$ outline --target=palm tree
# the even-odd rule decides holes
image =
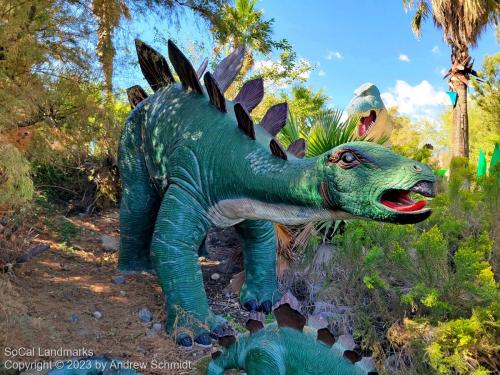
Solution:
[[[243,77],[254,66],[254,53],[257,52],[264,54],[269,54],[273,48],[282,49],[288,47],[288,43],[284,40],[276,41],[272,38],[272,29],[273,19],[265,20],[263,10],[256,9],[257,0],[236,0],[234,6],[229,3],[223,5],[221,11],[208,17],[211,25],[211,30],[217,43],[216,52],[219,52],[223,47],[230,48],[236,48],[242,45],[246,45],[246,51],[244,63],[239,75],[239,77]],[[230,88],[228,94],[229,96],[238,92]]]
[[[473,61],[469,54],[469,47],[475,46],[481,34],[489,24],[496,24],[500,8],[498,0],[402,0],[405,10],[416,9],[412,22],[412,29],[418,38],[421,34],[422,22],[432,15],[435,26],[442,30],[444,39],[451,48],[451,67],[445,77],[450,77],[449,82],[451,89],[457,93],[458,99],[453,111],[452,148],[452,156],[458,156],[469,157],[469,145],[467,103],[467,92],[470,75],[477,75],[472,68]]]

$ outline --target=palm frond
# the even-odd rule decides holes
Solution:
[[[343,113],[342,109],[328,110],[306,121],[306,128],[310,129],[307,139],[308,148],[305,156],[317,156],[322,154],[337,146],[354,140],[354,132],[360,119],[356,117],[350,117],[342,121]]]
[[[279,139],[283,146],[287,147],[294,141],[302,137],[303,139],[303,133],[301,129],[302,128],[301,123],[292,113],[289,113],[289,116],[285,125],[281,130],[279,134]]]

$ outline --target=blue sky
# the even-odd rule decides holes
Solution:
[[[441,32],[429,21],[424,25],[422,38],[418,41],[410,29],[411,15],[404,12],[401,1],[382,0],[332,1],[323,0],[311,2],[295,1],[262,0],[257,5],[264,10],[265,18],[274,18],[274,39],[287,38],[300,57],[317,66],[311,74],[307,83],[315,89],[323,88],[326,95],[331,96],[330,105],[345,107],[352,96],[355,88],[368,81],[375,83],[383,94],[383,98],[387,106],[398,105],[401,113],[417,118],[423,116],[438,118],[440,112],[448,105],[446,80],[442,79],[443,71],[449,67],[449,47],[443,42]],[[166,20],[148,19],[137,21],[132,25],[133,33],[165,53],[165,46],[159,46],[158,34],[176,38],[180,45],[192,45],[192,41],[207,41],[207,34],[203,27],[194,27],[191,17],[181,18],[181,28],[177,29]],[[485,54],[492,54],[499,51],[494,29],[490,27],[482,36],[477,47],[469,51],[476,61],[475,67],[479,68]],[[138,67],[129,67],[127,77],[116,81],[115,85],[122,88],[139,82]],[[211,49],[208,44],[205,49],[207,54]]]

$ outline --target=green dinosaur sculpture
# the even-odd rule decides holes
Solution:
[[[410,191],[433,197],[435,177],[428,166],[397,155],[382,146],[366,142],[354,142],[342,145],[318,157],[301,159],[292,154],[303,155],[304,140],[296,140],[286,152],[274,137],[284,125],[287,117],[287,104],[283,103],[270,108],[260,124],[255,126],[249,114],[263,98],[263,81],[258,79],[247,82],[233,101],[226,101],[223,95],[241,68],[244,50],[240,47],[220,63],[212,74],[208,71],[204,76],[204,87],[199,83],[205,64],[196,72],[181,51],[169,40],[168,47],[170,60],[181,82],[176,85],[166,59],[146,44],[136,40],[141,69],[155,93],[149,97],[138,85],[129,89],[129,99],[133,109],[122,132],[119,149],[119,166],[123,187],[120,215],[121,242],[118,268],[123,271],[145,271],[154,267],[165,296],[167,308],[166,330],[175,334],[180,346],[192,346],[192,335],[198,345],[211,346],[210,332],[216,338],[234,334],[223,319],[213,314],[209,308],[198,260],[198,252],[211,226],[235,226],[242,240],[246,281],[241,290],[240,302],[248,310],[269,313],[274,302],[281,298],[276,288],[275,261],[275,231],[272,222],[295,224],[318,220],[357,217],[397,223],[416,223],[428,217],[432,211],[425,207],[425,201],[413,202],[409,196]]]
[[[360,118],[355,135],[358,137],[364,137],[376,140],[384,137],[388,139],[393,129],[393,125],[389,117],[378,88],[373,84],[368,82],[363,84],[354,91],[355,96],[351,100],[348,105],[346,111],[351,116],[359,116]]]
[[[221,375],[228,369],[242,369],[249,375],[294,375],[347,375],[378,374],[372,357],[362,358],[356,350],[355,342],[350,335],[343,335],[337,338],[336,343],[332,334],[326,327],[318,330],[305,326],[305,319],[300,312],[300,308],[295,298],[290,294],[286,294],[282,300],[278,303],[274,311],[278,323],[269,324],[264,327],[262,323],[263,318],[262,313],[250,313],[250,318],[247,323],[250,333],[240,335],[236,341],[226,344],[227,348],[223,352],[217,351],[212,352],[212,360],[205,371],[206,375]]]

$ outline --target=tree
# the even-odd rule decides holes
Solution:
[[[112,83],[112,79],[114,68],[114,58],[116,54],[116,50],[113,39],[114,31],[120,26],[120,22],[125,19],[129,20],[140,14],[146,15],[149,12],[158,15],[173,18],[177,18],[182,10],[188,9],[206,21],[209,21],[217,19],[216,15],[220,13],[220,9],[225,2],[221,0],[188,0],[184,1],[174,0],[147,0],[143,1],[121,0],[81,0],[76,2],[87,7],[92,9],[92,13],[96,23],[96,28],[95,32],[97,37],[96,53],[102,68],[105,82],[105,88],[109,99],[113,88]]]
[[[237,94],[236,87],[240,85],[242,79],[250,70],[254,66],[256,53],[267,55],[274,49],[287,52],[279,58],[286,64],[290,64],[290,56],[295,58],[290,45],[285,39],[277,41],[272,38],[272,31],[273,19],[267,20],[263,18],[264,15],[263,10],[256,9],[257,0],[236,0],[234,6],[228,3],[223,5],[220,12],[212,15],[208,17],[211,26],[211,30],[217,43],[216,52],[221,52],[226,46],[226,51],[232,48],[236,48],[242,45],[246,46],[245,59],[239,77],[228,91],[228,96],[233,96]]]
[[[403,0],[403,4],[406,10],[416,8],[411,27],[418,38],[421,34],[422,22],[431,15],[436,26],[443,31],[443,37],[451,49],[451,68],[446,76],[450,76],[449,82],[452,89],[458,95],[457,103],[453,111],[452,156],[458,156],[469,157],[469,134],[467,104],[467,91],[470,75],[476,74],[472,67],[472,59],[469,54],[469,47],[475,46],[481,34],[489,24],[496,23],[500,7],[497,1],[493,0]]]
[[[286,102],[288,103],[289,111],[293,116],[296,122],[303,124],[305,119],[309,117],[317,116],[325,110],[325,106],[329,99],[329,97],[324,94],[322,89],[314,92],[312,88],[298,84],[300,85],[293,86],[290,94],[284,91],[274,94],[273,93],[266,95],[262,102],[252,113],[252,115],[255,119],[260,120],[271,106],[279,103]]]

